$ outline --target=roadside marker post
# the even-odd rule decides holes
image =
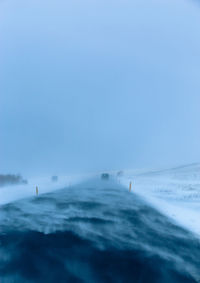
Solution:
[[[129,192],[131,192],[132,186],[132,182],[130,182],[129,187]]]

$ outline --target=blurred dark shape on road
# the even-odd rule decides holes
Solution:
[[[51,182],[57,182],[58,180],[58,176],[52,176],[51,180],[53,181]]]
[[[101,175],[101,179],[106,180],[108,180],[110,176],[108,173],[102,173]]]

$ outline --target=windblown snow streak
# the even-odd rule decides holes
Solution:
[[[140,282],[198,282],[200,278],[199,268],[200,264],[200,243],[192,234],[172,224],[167,218],[150,207],[141,199],[135,195],[128,192],[120,185],[110,181],[93,180],[73,187],[4,205],[0,209],[0,274],[1,282]]]

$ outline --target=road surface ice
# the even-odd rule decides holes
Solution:
[[[192,233],[175,225],[166,217],[153,208],[138,195],[130,193],[121,185],[114,181],[103,181],[96,179],[55,191],[0,205],[0,282],[5,283],[18,282],[22,283],[27,282],[98,282],[115,282],[173,283],[200,282],[200,242]]]

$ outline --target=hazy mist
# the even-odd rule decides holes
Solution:
[[[200,9],[196,2],[177,0],[160,1],[156,0],[120,0],[110,1],[106,0],[42,1],[36,0],[24,1],[5,0],[0,2],[0,173],[15,172],[29,175],[63,173],[157,166],[195,162],[200,160],[200,17]]]

